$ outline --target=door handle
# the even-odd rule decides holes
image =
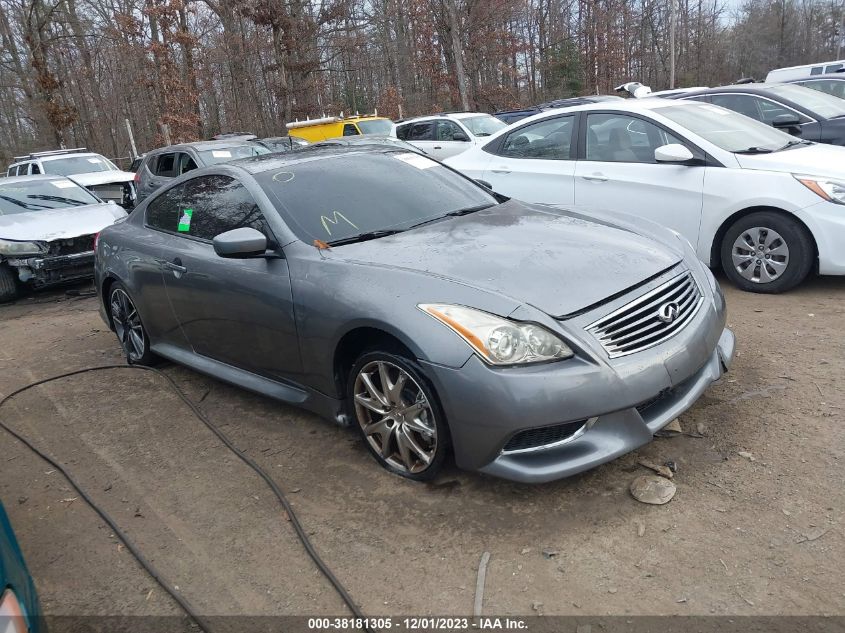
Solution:
[[[582,178],[589,181],[598,182],[605,182],[609,179],[602,174],[596,173],[589,175],[583,175]]]
[[[504,168],[499,168],[501,169],[491,169],[492,173],[501,174],[507,174],[511,173],[511,171]]]
[[[181,277],[181,275],[187,272],[187,268],[183,266],[180,258],[176,258],[171,262],[164,262],[163,266],[167,269],[172,271],[177,278]]]
[[[442,148],[442,146],[434,146],[433,149],[437,150],[441,150]]]

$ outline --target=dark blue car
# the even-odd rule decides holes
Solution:
[[[14,633],[39,633],[40,608],[34,584],[27,568],[21,551],[2,503],[0,505],[0,631]]]

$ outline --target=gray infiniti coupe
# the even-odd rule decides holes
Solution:
[[[685,240],[670,230],[620,217],[588,215],[508,200],[422,154],[376,146],[317,148],[262,156],[190,172],[149,197],[125,220],[99,233],[95,274],[103,317],[116,334],[129,362],[147,364],[160,356],[237,385],[307,409],[338,423],[354,425],[374,458],[391,472],[419,481],[434,477],[450,453],[458,466],[522,482],[546,482],[594,467],[647,443],[657,431],[689,407],[731,365],[735,337],[725,326],[725,303],[716,281]]]

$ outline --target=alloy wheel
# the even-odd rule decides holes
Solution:
[[[742,232],[734,242],[731,253],[733,264],[740,275],[753,283],[769,283],[779,278],[786,271],[789,261],[789,248],[783,237],[777,232],[772,229],[764,227],[752,227]]]
[[[353,393],[357,420],[368,443],[384,461],[397,470],[412,474],[419,473],[427,469],[436,456],[438,438],[433,409],[422,388],[410,374],[400,367],[388,361],[377,360],[362,366],[355,379]]]
[[[111,293],[110,304],[110,311],[116,334],[130,362],[138,362],[145,355],[145,336],[143,327],[137,310],[129,296],[124,290],[117,288]]]

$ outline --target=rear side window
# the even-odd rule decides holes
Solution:
[[[813,75],[818,75],[822,74],[823,70],[823,67],[819,66],[817,67],[813,67],[811,70],[810,74]]]
[[[534,123],[523,127],[513,132],[507,136],[498,153],[502,156],[514,158],[534,158],[560,160],[566,160],[570,158],[571,141],[574,127],[574,117],[569,116],[550,119]]]
[[[408,136],[411,128],[411,124],[405,124],[397,126],[396,131],[396,135],[399,139],[404,140],[408,140]]]
[[[407,140],[412,141],[434,141],[434,122],[428,121],[428,122],[415,123],[412,126],[409,134]]]
[[[212,175],[195,178],[186,183],[185,195],[181,199],[176,232],[206,240],[212,240],[216,235],[233,229],[245,227],[255,228],[271,239],[272,234],[262,213],[252,196],[243,184],[231,177],[220,175]]]
[[[31,174],[41,174],[40,166],[36,163],[32,163],[31,168]]]
[[[181,204],[185,194],[185,184],[181,184],[166,191],[152,200],[147,207],[145,218],[146,223],[149,227],[160,230],[170,232],[177,232],[180,216]]]
[[[343,136],[354,136],[359,135],[359,131],[355,125],[347,123],[343,128]]]
[[[176,153],[165,153],[158,156],[155,160],[155,164],[152,170],[155,175],[163,177],[174,177],[177,175],[176,170]]]

